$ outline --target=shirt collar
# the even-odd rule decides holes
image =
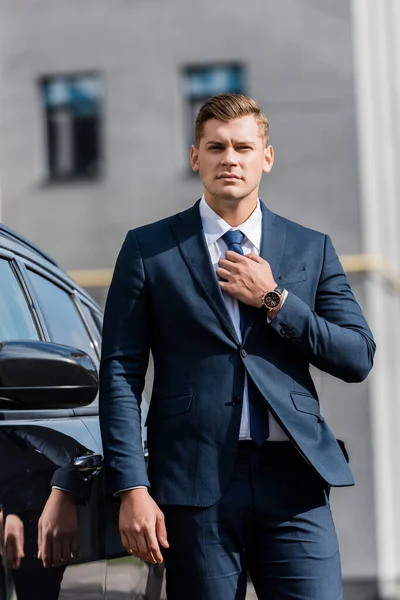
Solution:
[[[233,228],[208,205],[203,194],[199,206],[199,210],[204,232],[208,246],[219,240],[225,233],[231,229],[237,229],[241,231],[255,248],[259,253],[261,243],[262,221],[262,214],[259,199],[258,199],[256,208],[247,220],[239,226]]]

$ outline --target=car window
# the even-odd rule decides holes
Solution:
[[[34,289],[51,341],[80,349],[90,355],[98,367],[99,362],[95,349],[82,319],[76,307],[70,294],[49,280],[33,271],[29,270],[29,273]]]
[[[100,353],[101,345],[101,331],[98,326],[97,321],[94,317],[94,313],[91,310],[86,304],[82,303],[81,306],[95,340],[95,343],[98,350]]]
[[[8,261],[0,258],[0,341],[24,339],[35,340],[39,340],[39,335],[22,289]]]
[[[142,393],[141,414],[141,429],[142,441],[144,448],[147,448],[147,430],[145,426],[145,423],[147,418],[149,407],[149,401],[146,395]]]

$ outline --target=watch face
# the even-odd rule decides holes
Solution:
[[[271,291],[266,294],[264,298],[264,304],[268,309],[272,309],[279,305],[281,296],[277,292],[273,291]]]

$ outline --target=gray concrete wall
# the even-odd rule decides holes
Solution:
[[[0,161],[4,222],[22,232],[51,252],[67,269],[111,267],[127,230],[190,206],[201,194],[200,181],[189,172],[185,101],[181,69],[187,65],[239,60],[246,68],[246,92],[260,102],[271,121],[271,140],[277,153],[273,172],[262,181],[261,196],[273,210],[311,227],[330,233],[339,253],[357,253],[363,251],[360,222],[350,15],[348,0],[248,0],[242,3],[225,0],[182,1],[80,0],[33,0],[29,5],[21,0],[0,0],[0,14],[3,31],[0,40]],[[98,70],[104,76],[104,176],[99,182],[62,185],[46,184],[42,109],[37,86],[39,76],[86,70]],[[353,387],[316,373],[324,410],[337,436],[347,440],[357,481],[355,489],[334,491],[332,501],[341,543],[345,576],[368,578],[374,575],[376,566],[368,398],[368,384]],[[362,300],[362,279],[353,280],[357,296]]]

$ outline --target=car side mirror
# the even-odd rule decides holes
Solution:
[[[98,377],[95,365],[91,358],[84,352],[75,348],[47,342],[39,341],[6,341],[0,344],[0,408],[25,410],[31,409],[75,408],[90,404],[96,396],[98,389]]]

